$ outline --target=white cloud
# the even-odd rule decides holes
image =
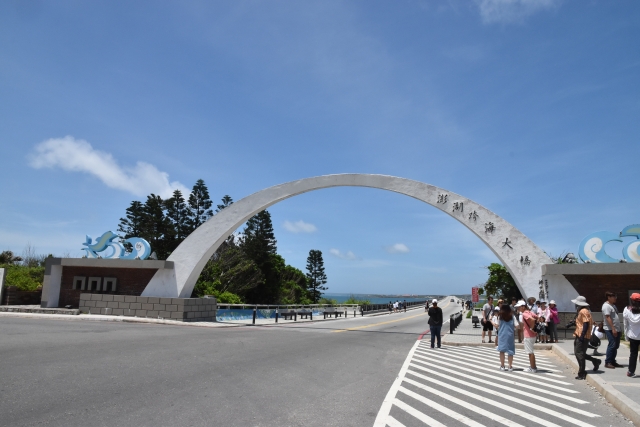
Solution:
[[[561,0],[475,0],[479,7],[482,19],[485,24],[498,23],[515,23],[522,22],[524,18],[537,12],[554,8],[558,6]]]
[[[180,189],[186,196],[191,192],[178,181],[170,182],[168,174],[159,170],[155,166],[139,160],[134,167],[120,166],[111,154],[94,149],[87,141],[67,136],[63,138],[51,138],[37,145],[29,156],[29,162],[30,166],[37,169],[48,168],[60,168],[66,171],[87,173],[93,175],[102,181],[108,187],[129,192],[137,196],[144,196],[152,192],[167,199],[175,189]]]
[[[389,253],[407,253],[410,251],[408,247],[405,244],[401,243],[396,243],[396,244],[386,247],[385,250]]]
[[[329,252],[332,255],[339,258],[347,260],[355,260],[360,259],[351,251],[347,251],[346,253],[342,253],[339,249],[331,248]]]
[[[315,225],[300,220],[296,222],[291,222],[287,220],[284,223],[284,228],[288,231],[294,233],[312,233],[318,230]]]

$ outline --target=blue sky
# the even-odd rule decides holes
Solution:
[[[151,192],[166,194],[173,188],[190,188],[197,179],[204,178],[214,201],[229,193],[236,200],[268,186],[315,175],[352,172],[389,174],[431,183],[473,199],[507,219],[550,254],[575,251],[584,235],[601,230],[617,231],[639,221],[638,174],[640,112],[640,2],[543,0],[284,2],[272,1],[88,2],[62,1],[0,2],[0,137],[3,161],[0,170],[0,248],[20,253],[28,242],[39,252],[80,256],[85,233],[94,236],[115,228],[127,205]],[[309,249],[323,250],[331,292],[467,292],[487,276],[482,267],[497,259],[462,225],[426,204],[381,190],[342,188],[322,190],[289,199],[271,208],[279,250],[289,263],[303,269]]]

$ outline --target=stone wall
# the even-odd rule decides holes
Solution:
[[[9,286],[4,288],[3,296],[2,305],[40,305],[41,299],[41,290],[35,291],[24,291],[20,290],[13,286]]]
[[[79,308],[82,313],[122,316],[157,318],[180,321],[216,321],[217,302],[215,298],[167,298],[104,294],[81,293],[79,301]]]
[[[62,270],[62,276],[60,290],[59,306],[64,307],[68,305],[75,308],[79,307],[80,299],[80,294],[89,292],[102,294],[139,296],[158,269],[111,268],[64,266]],[[110,287],[108,290],[82,289],[78,286],[74,290],[74,278],[83,277],[88,281],[90,277],[98,277],[102,279],[106,277],[116,278],[117,282],[116,291],[113,291]]]

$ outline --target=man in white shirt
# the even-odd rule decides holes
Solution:
[[[617,352],[620,345],[621,332],[620,322],[616,305],[617,295],[612,292],[606,292],[605,295],[607,300],[602,307],[602,312],[604,320],[603,328],[608,339],[608,343],[605,360],[605,368],[613,369],[617,367],[623,367],[616,362]]]
[[[493,310],[493,297],[488,295],[487,302],[483,307],[482,311],[483,317],[481,322],[483,327],[482,334],[482,342],[485,343],[485,332],[489,332],[488,333],[489,344],[493,342],[491,338],[492,333],[493,329],[493,326],[491,322],[491,317]]]

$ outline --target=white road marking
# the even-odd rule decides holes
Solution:
[[[492,368],[499,366],[499,356],[498,352],[486,354],[484,358],[482,358],[478,355],[470,355],[457,351],[455,353],[451,353],[452,358],[453,357],[461,358],[466,361],[474,361],[474,363]],[[546,377],[566,378],[563,376],[544,372],[540,372],[540,375],[544,375],[546,381],[564,385],[569,385],[572,384],[565,381],[555,380]],[[506,373],[502,371],[498,371],[499,374],[508,375],[511,373]],[[517,374],[524,374],[524,371],[513,371]],[[538,366],[539,371],[543,371],[545,369],[542,369]],[[423,353],[429,354],[423,350],[422,350]]]
[[[425,414],[406,404],[402,401],[398,399],[394,399],[393,404],[421,421],[427,425],[431,427],[446,427],[445,425],[428,416]]]
[[[405,426],[390,415],[389,415],[386,421],[386,424],[390,427],[405,427]]]
[[[528,374],[518,375],[518,381],[532,383],[537,388],[545,387],[558,390],[569,393],[577,393],[579,392],[562,387],[546,383],[541,380],[542,376],[533,377],[533,374]],[[453,360],[449,357],[435,355],[436,352],[426,354],[430,357],[423,356],[424,352],[416,351],[415,357],[428,361],[432,358],[438,359],[438,363],[443,363],[449,366],[455,366],[445,362],[452,361],[461,364],[467,364],[463,361],[455,359]],[[495,374],[497,373],[495,368],[492,369],[473,365],[470,365],[476,370],[491,372]]]
[[[410,351],[396,379],[392,385],[383,402],[374,423],[374,427],[385,427],[387,418],[389,414],[398,390],[402,382],[415,351],[421,341],[416,341],[416,342]]]
[[[465,376],[465,382],[478,382],[477,386],[486,388],[489,386],[497,388],[496,392],[520,394],[528,398],[534,399],[574,412],[589,416],[593,416],[593,414],[562,403],[536,394],[524,391],[517,387],[510,387],[499,384],[488,383],[484,380],[472,378]],[[453,378],[449,375],[412,363],[411,363],[409,368],[417,369],[442,377],[445,379],[452,380]],[[437,369],[445,372],[456,373],[452,370],[438,366]],[[566,398],[576,401],[578,403],[585,404],[589,402],[569,397]],[[406,372],[410,373],[415,372],[410,369]],[[456,380],[455,384],[460,384],[460,382]]]
[[[473,420],[431,400],[402,386],[400,386],[399,391],[429,406],[434,409],[459,421],[471,427],[485,427],[484,425]]]
[[[525,427],[520,424],[509,420],[477,406],[448,394],[442,392],[442,391],[433,389],[419,382],[413,380],[409,378],[405,378],[405,382],[411,384],[428,392],[435,394],[456,404],[467,408],[479,414],[510,427]],[[409,370],[408,373],[412,375],[417,376],[430,382],[444,386],[455,391],[460,389],[456,387],[452,387],[447,384],[437,380],[435,380]],[[479,401],[487,403],[488,399],[485,398],[476,393],[466,392],[465,395],[472,397],[475,401]],[[509,411],[513,411],[513,408],[502,405],[501,406]],[[555,424],[548,423],[548,427],[555,427]],[[528,417],[533,415],[527,414]]]
[[[410,369],[407,372],[411,374],[428,380],[429,381],[455,391],[461,394],[466,395],[480,401],[506,409],[510,408],[505,405],[500,404],[493,399],[487,399],[480,395],[440,381],[433,378],[429,378]],[[557,415],[558,413],[552,409],[543,407],[529,401],[510,396],[509,397],[510,401],[525,406],[523,407],[546,411],[551,414]],[[585,411],[577,410],[583,415],[593,418],[600,417],[600,415],[595,414]],[[411,364],[410,367],[414,367],[420,369],[418,365]],[[536,417],[532,414],[524,414],[528,417]],[[436,391],[439,395],[444,396],[441,391]],[[424,368],[422,370],[434,373],[434,372]],[[410,381],[407,377],[404,381]],[[567,405],[563,405],[566,409]],[[553,423],[550,427],[554,427]],[[514,411],[515,409],[509,409]]]
[[[550,378],[551,374],[538,375],[501,372],[495,367],[490,369],[483,366],[493,366],[489,360],[497,355],[494,349],[472,349],[465,355],[466,347],[444,347],[438,350],[427,349],[425,343],[418,341],[411,349],[397,377],[386,396],[374,423],[374,427],[405,427],[391,415],[391,411],[402,411],[430,426],[442,426],[452,418],[465,425],[476,427],[482,427],[482,419],[510,427],[523,427],[518,421],[535,419],[538,426],[555,427],[559,420],[582,427],[594,427],[580,419],[564,414],[568,412],[584,417],[596,418],[601,416],[575,407],[589,402],[569,396],[580,392],[570,388],[574,384]],[[469,402],[477,402],[499,408],[495,411],[484,409]],[[464,415],[465,411],[478,415],[478,419],[472,419]],[[545,363],[552,370],[557,372],[557,366]],[[561,387],[556,384],[563,384],[569,387]],[[486,396],[481,391],[486,391],[490,394]]]

